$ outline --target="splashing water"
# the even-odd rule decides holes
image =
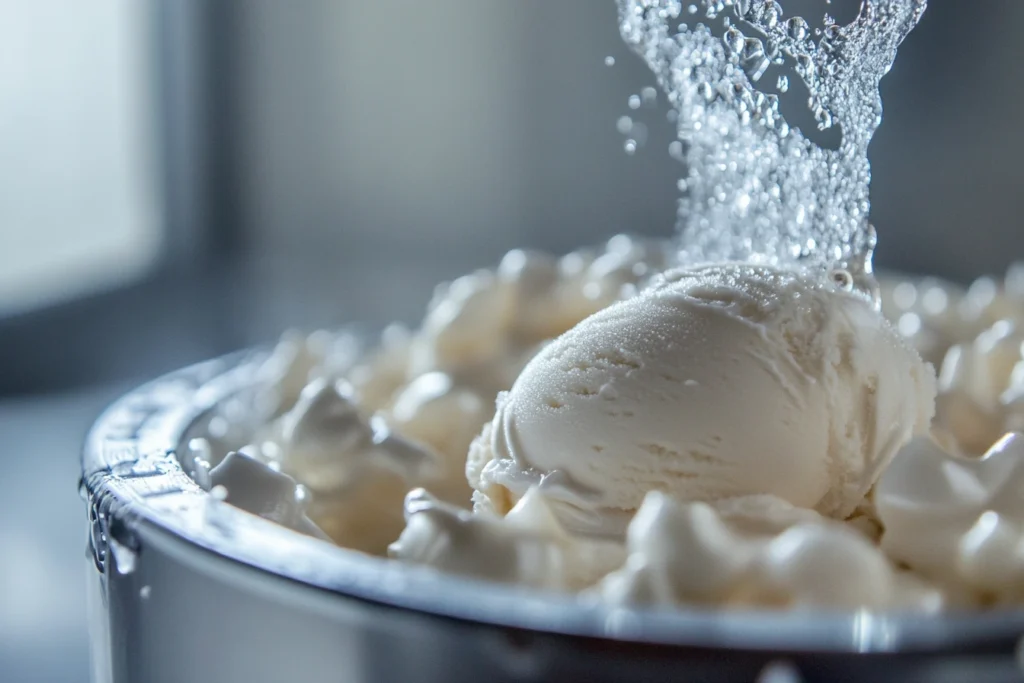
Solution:
[[[870,170],[866,151],[882,115],[879,82],[894,62],[897,47],[921,18],[928,0],[863,0],[857,18],[842,27],[826,14],[822,31],[814,32],[802,17],[785,18],[777,0],[702,0],[686,6],[679,0],[617,0],[622,38],[648,63],[674,111],[687,172],[678,185],[685,190],[678,212],[682,257],[688,261],[743,260],[764,263],[798,263],[825,268],[845,268],[856,276],[870,274],[874,232],[868,221]],[[840,126],[842,139],[836,150],[817,145],[780,115],[778,96],[755,87],[770,66],[790,68],[792,74],[775,80],[778,92],[789,91],[794,76],[808,88],[808,105],[820,131]]]

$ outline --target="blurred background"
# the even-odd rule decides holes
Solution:
[[[98,4],[69,0],[0,0],[0,426],[5,492],[0,502],[0,681],[77,681],[85,678],[87,655],[83,596],[84,509],[75,496],[78,447],[88,425],[104,404],[139,380],[196,360],[276,337],[283,328],[416,320],[436,282],[497,261],[506,250],[520,245],[562,251],[622,232],[666,236],[673,232],[679,166],[666,152],[673,135],[663,105],[632,112],[626,101],[654,79],[620,41],[613,0],[455,0],[364,2],[353,0],[109,0]],[[885,118],[872,144],[872,215],[880,236],[877,266],[963,279],[1000,270],[1024,254],[1024,234],[1017,220],[1024,203],[1024,134],[1019,123],[1024,87],[1018,73],[1024,50],[1013,29],[1024,19],[1024,4],[1010,0],[983,3],[934,2],[883,83]],[[647,125],[646,143],[627,156],[615,121],[626,113]],[[852,18],[856,2],[806,2],[817,11]]]

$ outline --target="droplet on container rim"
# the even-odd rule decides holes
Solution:
[[[109,547],[114,560],[114,564],[116,569],[119,574],[126,575],[131,574],[135,569],[137,557],[135,551],[112,537],[108,538]]]

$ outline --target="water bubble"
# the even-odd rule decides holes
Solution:
[[[643,105],[652,106],[656,103],[657,97],[657,90],[653,87],[648,86],[642,89],[640,94]]]
[[[152,591],[151,586],[145,585],[140,588],[139,595],[142,600],[148,600],[151,596]]]
[[[670,143],[668,147],[669,155],[674,159],[681,162],[685,161],[682,142],[677,140]]]
[[[633,121],[631,117],[627,116],[621,116],[616,123],[616,127],[619,133],[625,135],[629,134],[633,127]]]
[[[227,500],[228,496],[228,490],[225,486],[221,485],[215,485],[210,490],[210,495],[215,499],[221,501]]]
[[[777,82],[777,88],[780,92],[784,93],[788,92],[789,86],[789,80],[788,76],[784,75],[779,75]]]
[[[612,56],[606,56],[604,59],[604,64],[609,67],[614,66],[616,62],[615,58]]]
[[[688,192],[688,180],[682,178],[677,181],[677,189],[681,192]]]
[[[624,143],[624,150],[626,154],[631,155],[635,154],[637,148],[637,144],[635,140],[631,139],[627,139]]]
[[[641,105],[641,99],[639,95],[634,94],[629,97],[627,101],[628,107],[634,110],[639,109]]]
[[[687,8],[687,12],[691,15],[696,15],[699,10],[698,6],[695,4],[690,4]]]

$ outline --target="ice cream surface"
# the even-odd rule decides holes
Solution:
[[[568,529],[590,533],[620,535],[648,492],[661,490],[681,502],[723,502],[749,496],[767,497],[842,520],[852,514],[899,448],[928,427],[934,411],[935,373],[876,310],[868,298],[822,276],[748,264],[721,264],[667,272],[639,295],[599,311],[548,345],[526,366],[509,392],[500,396],[494,421],[472,445],[467,470],[477,510],[505,514],[533,485],[547,495]]]
[[[581,601],[727,608],[943,610],[1020,603],[1021,451],[1020,436],[999,437],[1023,424],[1024,368],[1017,330],[1024,324],[1024,288],[984,277],[966,290],[933,279],[881,281],[882,316],[871,299],[844,286],[849,281],[762,266],[727,264],[666,271],[657,245],[618,236],[605,246],[561,257],[513,251],[492,274],[483,270],[439,289],[422,326],[411,331],[391,326],[371,348],[356,354],[344,334],[286,335],[258,372],[260,419],[250,422],[243,404],[225,403],[189,443],[184,459],[197,482],[236,507],[347,548],[460,575],[537,589],[577,593]],[[450,327],[468,327],[473,354],[442,353]],[[514,310],[497,317],[471,302],[511,296]],[[927,434],[935,387],[932,369],[918,354],[943,365],[931,434]]]

